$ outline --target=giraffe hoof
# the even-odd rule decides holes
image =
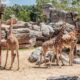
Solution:
[[[73,66],[71,63],[69,66]]]
[[[11,66],[10,68],[7,69],[10,70],[11,70]]]
[[[5,65],[3,68],[4,69],[6,69]]]
[[[4,70],[6,68],[1,66],[0,65],[0,70]]]
[[[65,66],[65,64],[62,64],[62,66]]]
[[[55,64],[58,66],[59,66],[59,64]]]
[[[62,66],[59,66],[59,68],[62,68]]]
[[[20,69],[18,66],[17,71]]]

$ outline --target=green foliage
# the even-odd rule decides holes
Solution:
[[[6,8],[4,12],[4,19],[6,20],[10,18],[9,16],[12,14],[16,14],[14,15],[20,20],[26,21],[30,21],[29,14],[30,16],[30,10],[28,9],[32,6],[26,6],[14,5],[15,6],[7,7]]]
[[[70,0],[36,0],[36,5],[32,6],[22,5],[23,6],[19,5],[16,5],[16,4],[13,6],[6,7],[5,11],[4,12],[4,19],[6,20],[10,18],[9,16],[12,14],[16,14],[14,15],[20,20],[26,21],[30,21],[32,18],[36,20],[34,21],[46,21],[47,19],[48,18],[44,15],[43,10],[42,8],[44,4],[48,3],[52,3],[53,5],[54,6],[58,9],[63,9],[69,11],[77,11],[79,14],[80,17],[80,0],[72,0],[72,2],[70,4],[72,7],[69,7],[69,3],[68,1]],[[31,16],[31,14],[34,14],[34,16]]]
[[[40,5],[38,6],[43,5],[47,3],[51,2],[51,0],[36,0],[37,5]]]
[[[42,21],[43,17],[42,14],[43,16],[43,11],[41,7],[37,6],[33,5],[35,6],[28,6],[24,5],[26,6],[22,5],[23,6],[17,5],[15,4],[14,6],[6,7],[5,11],[4,12],[4,20],[5,20],[9,19],[11,14],[15,14],[16,17],[20,20],[27,21],[31,21],[33,17],[34,21]],[[32,15],[33,15],[33,16],[32,17]]]
[[[13,14],[12,8],[11,7],[7,7],[4,12],[4,18],[5,20],[9,19],[11,14]]]

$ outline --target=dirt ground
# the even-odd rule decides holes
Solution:
[[[42,65],[42,68],[38,68],[34,63],[29,63],[27,59],[28,59],[29,56],[34,49],[29,49],[25,50],[19,50],[20,58],[20,70],[18,71],[16,71],[17,66],[17,62],[15,58],[14,68],[13,66],[12,70],[0,70],[0,80],[47,80],[47,78],[51,76],[62,75],[73,75],[80,76],[80,65],[75,65],[75,64],[72,66],[64,66],[61,68],[60,68],[57,66],[53,66],[50,68],[44,68]],[[5,61],[5,57],[6,51],[2,51],[2,66],[3,66]],[[10,66],[10,61],[11,57],[10,59],[10,54],[9,52],[9,56],[7,68]]]

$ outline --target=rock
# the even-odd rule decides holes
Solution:
[[[15,25],[14,23],[14,27],[18,26],[16,27],[21,27],[25,26],[25,22],[23,21],[17,21],[17,22]]]
[[[71,18],[70,12],[64,10],[60,10],[53,8],[50,10],[47,9],[49,7],[45,8],[46,10],[44,10],[44,14],[45,13],[48,15],[47,16],[50,20],[52,22],[58,22],[60,20],[64,20],[65,18],[66,15],[66,22],[71,23],[69,24],[73,24],[73,22]],[[79,14],[77,12],[73,12],[71,13],[75,15],[74,16]],[[46,11],[47,11],[48,12],[46,12]],[[48,13],[49,14],[47,14],[47,13]]]
[[[61,25],[65,22],[61,20],[59,21],[55,23],[53,23],[55,22],[48,24],[52,26],[54,30],[57,30],[61,28],[60,24]],[[66,23],[66,30],[65,28],[66,32],[69,32],[73,30],[75,26],[72,25],[68,23]]]
[[[40,61],[40,57],[41,47],[40,47],[36,49],[31,53],[31,55],[29,57],[29,61],[32,62],[36,62],[37,65]],[[54,51],[47,51],[46,56],[45,56],[47,61],[51,60],[51,58],[54,63],[55,57],[55,56],[53,52]],[[64,64],[69,64],[69,55],[65,52],[63,52],[62,55],[62,59]],[[80,64],[80,58],[75,58],[73,62],[75,64]]]
[[[32,39],[31,37],[29,41],[30,45],[31,47],[32,45],[32,47],[36,45],[36,37],[32,37]]]
[[[68,63],[69,65],[69,55],[65,53],[63,53],[62,56],[63,63],[66,64]],[[76,64],[80,64],[80,58],[79,57],[75,57],[77,58],[74,58],[73,63]]]
[[[47,51],[46,56],[45,57],[46,62],[49,62],[49,61],[54,62],[55,60],[55,56],[53,52],[54,51]],[[36,65],[39,65],[41,63],[40,60],[40,54],[39,57],[36,63]],[[43,64],[45,61],[43,60],[42,61]]]
[[[40,47],[38,48],[34,51],[33,51],[29,57],[28,61],[29,59],[29,62],[36,62],[37,65],[40,61],[40,59],[41,47]],[[48,51],[46,54],[45,59],[48,61],[52,59],[53,62],[54,60],[54,56],[53,51]]]
[[[47,35],[49,35],[49,30],[45,24],[44,23],[40,23],[40,27],[41,27],[42,34],[46,36]]]
[[[68,54],[64,53],[60,56],[62,56],[63,63],[66,64],[68,63],[69,65],[69,58]]]
[[[41,49],[41,47],[38,48],[34,51],[33,51],[29,57],[29,60],[28,58],[29,62],[36,62],[38,59],[40,55]]]
[[[75,58],[73,62],[73,63],[78,64],[80,64],[80,58]]]
[[[60,24],[61,25],[65,22],[61,20],[59,20],[59,21],[55,23],[54,22],[52,23],[47,24],[50,25],[53,29],[52,37],[56,37],[59,33],[61,28]],[[74,30],[75,26],[72,25],[68,23],[66,23],[66,27],[64,33],[65,34],[73,30]],[[79,40],[79,39],[78,38],[78,40]]]
[[[52,59],[52,63],[53,62],[55,58],[54,59],[55,56],[53,51],[47,51],[46,56],[45,56],[48,61],[50,60],[51,61]]]
[[[50,77],[46,80],[80,80],[80,77],[76,76],[69,76],[61,75],[63,76],[58,76]]]
[[[31,45],[36,46],[34,45],[39,46],[41,46],[44,41],[49,40],[49,39],[54,37],[58,35],[60,31],[61,26],[60,25],[64,23],[63,21],[59,21],[55,23],[54,22],[49,24],[41,23],[40,24],[40,25],[35,24],[37,23],[29,22],[17,21],[17,25],[16,23],[13,27],[13,32],[18,39],[19,41],[20,46],[23,46],[19,48],[25,48],[25,46],[29,45],[33,46]],[[66,23],[66,28],[65,33],[67,33],[73,30],[74,28],[74,26],[68,23]],[[6,34],[5,33],[5,28],[7,28],[8,30],[9,26],[10,25],[3,25],[2,28],[2,39],[4,39]],[[80,41],[80,38],[78,38],[78,41]],[[31,43],[34,42],[34,44]],[[34,40],[35,37],[35,42]]]
[[[26,22],[25,25],[26,26],[28,27],[26,28],[32,29],[32,24],[30,22]]]
[[[32,25],[32,30],[39,31],[40,31],[40,26],[36,25]]]
[[[49,36],[51,32],[54,32],[53,28],[51,26],[47,25],[44,23],[40,23],[41,31],[44,36]]]
[[[38,31],[30,30],[29,36],[32,37],[37,37],[35,38],[40,37],[42,36],[42,32]]]

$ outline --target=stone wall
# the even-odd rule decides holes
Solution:
[[[56,36],[59,32],[60,28],[61,28],[60,25],[63,24],[63,21],[59,21],[55,23],[44,24],[46,23],[40,23],[40,25],[35,24],[32,22],[20,22],[18,25],[18,22],[15,26],[14,24],[13,31],[14,35],[18,38],[21,49],[22,48],[34,46],[37,46],[42,45],[43,42],[51,38],[52,37]],[[65,33],[69,32],[74,29],[74,26],[68,23],[66,23],[66,28]],[[3,26],[2,31],[2,38],[4,39],[6,34],[5,33],[5,29],[6,27],[8,31],[8,27]]]

